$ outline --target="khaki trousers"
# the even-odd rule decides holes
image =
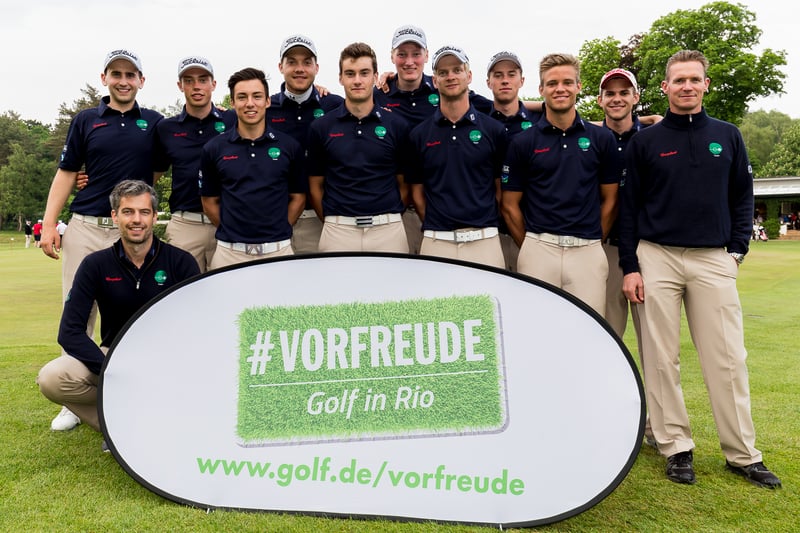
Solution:
[[[644,288],[644,303],[639,305],[641,326],[645,382],[651,425],[661,453],[668,456],[695,448],[682,392],[680,376],[680,346],[681,302],[684,307],[691,336],[696,347],[722,450],[727,460],[735,465],[744,466],[762,460],[760,451],[755,448],[755,431],[751,415],[749,385],[743,329],[742,311],[736,286],[738,266],[723,248],[687,248],[663,246],[641,240],[637,251]]]
[[[606,285],[608,274],[608,261],[599,240],[594,243],[583,246],[566,247],[541,241],[527,234],[520,250],[517,263],[518,272],[534,277],[562,289],[580,299],[602,316],[605,312],[606,296]]]
[[[40,371],[36,380],[42,394],[51,401],[57,404],[65,406],[85,423],[97,431],[100,431],[99,418],[97,407],[97,390],[99,377],[91,372],[81,361],[69,355],[63,355],[45,364]],[[108,348],[101,347],[105,354]]]
[[[492,266],[501,269],[506,268],[499,236],[495,235],[494,237],[467,242],[457,242],[435,239],[431,237],[423,237],[420,250],[420,255],[424,255],[455,259]]]
[[[216,247],[216,240],[215,236],[216,228],[213,224],[190,220],[174,213],[166,228],[166,239],[169,243],[190,253],[197,261],[201,274],[209,270]]]
[[[303,217],[299,218],[294,225],[291,239],[294,252],[299,255],[315,253],[319,251],[319,244],[323,223],[312,210],[306,210]]]
[[[319,252],[363,251],[408,253],[408,241],[402,221],[398,221],[374,226],[363,227],[327,222],[323,224],[319,245]]]
[[[260,255],[250,255],[245,252],[232,250],[218,244],[213,255],[212,262],[210,266],[210,270],[218,269],[226,266],[254,261],[256,260],[294,255],[293,250],[291,245],[285,247],[274,252]]]

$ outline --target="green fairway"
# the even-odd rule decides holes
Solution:
[[[53,261],[36,248],[25,249],[22,233],[0,232],[0,436],[0,531],[205,531],[374,532],[481,531],[485,528],[425,523],[335,519],[272,513],[256,513],[194,509],[166,500],[142,487],[117,464],[112,455],[100,451],[102,436],[84,425],[68,432],[51,432],[48,425],[60,408],[41,396],[34,380],[40,367],[60,353],[56,338],[61,308],[60,261]],[[800,351],[797,347],[800,318],[800,241],[775,241],[754,243],[738,277],[743,306],[753,411],[757,434],[757,447],[764,452],[765,464],[783,480],[783,489],[775,491],[758,488],[726,471],[695,351],[685,325],[682,334],[682,365],[684,392],[694,431],[696,486],[673,484],[664,475],[665,459],[644,445],[630,473],[613,493],[583,514],[534,531],[643,531],[786,532],[799,531],[800,497]],[[624,340],[638,360],[631,327]],[[585,447],[593,446],[593,435],[586,434]],[[547,461],[547,457],[531,457],[531,461]]]

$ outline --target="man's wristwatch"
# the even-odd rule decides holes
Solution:
[[[740,265],[744,262],[745,254],[740,253],[736,252],[728,252],[731,257]]]

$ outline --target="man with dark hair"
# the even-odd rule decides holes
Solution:
[[[742,312],[736,285],[738,269],[748,251],[753,215],[753,177],[742,135],[735,125],[708,116],[702,102],[710,84],[707,58],[697,50],[682,50],[669,57],[661,87],[670,104],[663,121],[633,135],[626,150],[626,177],[623,184],[619,250],[625,296],[639,307],[645,382],[652,430],[660,453],[667,457],[666,474],[669,480],[692,485],[696,481],[693,465],[693,442],[680,379],[680,350],[681,303],[696,347],[727,469],[766,489],[781,487],[781,481],[762,463],[762,454],[755,446],[755,431],[752,418]]]
[[[208,142],[203,148],[200,181],[200,191],[204,212],[216,227],[217,246],[211,264],[212,269],[262,258],[293,255],[291,244],[292,227],[305,206],[307,185],[304,179],[302,146],[289,135],[274,131],[266,124],[266,110],[270,106],[269,89],[264,72],[254,68],[245,68],[231,75],[228,82],[231,99],[238,121],[234,128]]]
[[[170,243],[191,253],[195,257],[202,273],[208,270],[216,247],[215,228],[203,211],[197,183],[203,146],[211,139],[232,128],[236,120],[235,112],[218,108],[211,102],[216,85],[213,67],[208,59],[198,55],[191,55],[178,61],[177,86],[184,93],[185,103],[181,114],[160,121],[156,127],[154,169],[157,179],[172,166],[171,191],[169,198],[171,217],[166,229],[166,237]]]
[[[97,387],[105,355],[126,322],[146,303],[161,292],[199,273],[197,264],[190,254],[161,241],[153,235],[153,227],[157,219],[158,200],[152,187],[140,180],[124,180],[116,185],[110,195],[111,217],[119,229],[120,237],[111,247],[90,254],[81,262],[65,302],[57,340],[66,353],[48,363],[39,372],[37,382],[43,395],[55,403],[65,406],[93,429],[100,430],[97,408]],[[99,347],[87,332],[85,327],[95,301],[101,315],[101,339]]]
[[[339,65],[339,80],[345,91],[345,101],[340,107],[314,122],[311,127],[309,149],[309,187],[312,204],[320,219],[324,222],[319,244],[319,251],[380,251],[408,253],[408,242],[401,218],[407,199],[406,188],[401,167],[406,156],[408,128],[404,120],[379,108],[374,102],[373,89],[377,74],[377,60],[374,50],[366,43],[353,43],[341,51]]]

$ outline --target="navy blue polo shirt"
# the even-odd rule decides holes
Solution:
[[[503,127],[500,123],[470,106],[466,114],[455,124],[446,119],[439,110],[411,131],[412,160],[407,182],[424,184],[426,208],[423,230],[441,230],[448,231],[468,227],[497,227],[499,218],[496,197],[496,181],[500,177],[507,144],[507,137]]]
[[[125,179],[138,179],[152,185],[153,181],[152,155],[156,125],[163,117],[160,113],[144,108],[135,103],[132,109],[124,113],[109,107],[110,97],[106,95],[97,107],[84,110],[77,114],[71,122],[59,165],[62,170],[76,172],[84,168],[89,178],[87,186],[76,194],[70,206],[70,212],[86,215],[105,217],[110,216],[109,195],[116,184]]]
[[[431,76],[423,74],[420,86],[416,89],[408,92],[398,89],[396,76],[388,82],[389,90],[386,94],[382,89],[375,88],[373,92],[375,102],[378,106],[386,108],[403,117],[411,128],[432,115],[439,105],[439,92],[434,88]]]
[[[285,95],[285,83],[281,83],[281,92],[271,95],[271,104],[267,111],[267,124],[274,130],[289,134],[305,148],[308,143],[308,131],[314,120],[339,107],[345,101],[341,96],[330,94],[324,97],[320,95],[316,88],[312,87],[312,92],[308,99],[301,103],[295,101]]]
[[[169,202],[171,212],[183,211],[202,212],[202,207],[198,185],[198,176],[202,151],[202,147],[211,139],[225,132],[236,124],[236,113],[232,110],[222,110],[214,107],[206,117],[199,119],[188,114],[185,107],[179,115],[162,120],[157,124],[154,151],[154,171],[163,173],[172,165],[172,186]]]
[[[537,233],[551,233],[589,239],[602,239],[600,212],[600,184],[618,184],[621,177],[622,163],[618,153],[615,139],[609,130],[583,120],[577,113],[573,124],[565,131],[552,126],[544,115],[530,128],[514,136],[509,146],[502,186],[504,190],[523,192],[522,207],[526,231]]]
[[[515,115],[508,116],[495,109],[493,103],[488,115],[502,123],[509,138],[511,138],[522,131],[529,129],[536,122],[542,117],[542,113],[529,111],[525,108],[524,104],[520,99],[519,104],[519,109]]]
[[[608,127],[604,118],[603,127],[609,129],[615,138],[617,145],[617,151],[623,162],[623,169],[624,167],[624,154],[626,146],[633,135],[646,126],[639,121],[638,117],[634,115],[632,118],[633,120],[633,124],[631,128],[620,135]],[[618,245],[619,230],[618,223],[618,219],[615,220],[609,232],[607,237],[609,244]]]
[[[378,106],[386,108],[397,113],[405,119],[412,128],[431,116],[439,107],[440,96],[438,91],[434,86],[431,76],[423,74],[420,85],[417,89],[410,91],[400,90],[397,85],[397,77],[391,79],[388,83],[389,89],[388,93],[376,87],[373,92],[374,100]],[[492,101],[470,90],[469,93],[470,103],[480,112],[488,114],[492,107]]]
[[[370,114],[360,120],[348,111],[344,104],[335,110],[314,122],[311,127],[308,154],[309,176],[324,176],[323,215],[364,216],[388,213],[401,213],[404,209],[397,181],[397,174],[403,174],[408,152],[408,126],[403,119],[374,106]]]
[[[200,194],[204,197],[220,197],[220,223],[216,232],[216,238],[221,241],[254,244],[281,241],[291,237],[292,228],[288,220],[288,198],[291,193],[307,193],[307,184],[303,171],[303,150],[299,143],[290,136],[267,128],[264,134],[256,140],[243,139],[236,126],[227,132],[212,139],[203,147],[200,182]]]

